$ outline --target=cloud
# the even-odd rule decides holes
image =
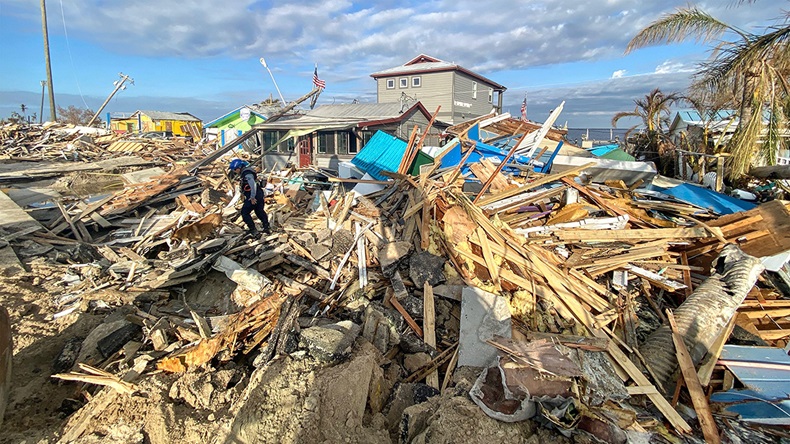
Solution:
[[[628,70],[622,69],[614,72],[613,73],[611,77],[613,79],[621,78],[626,75],[627,71]]]

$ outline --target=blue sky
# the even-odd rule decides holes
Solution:
[[[278,92],[259,59],[264,56],[287,102],[309,92],[314,63],[328,86],[317,103],[376,102],[375,82],[369,74],[399,65],[422,53],[463,66],[506,86],[505,110],[517,114],[526,92],[529,118],[540,122],[560,101],[567,101],[559,122],[574,127],[608,127],[614,113],[633,110],[633,101],[657,87],[667,92],[684,91],[698,63],[710,57],[710,46],[688,43],[646,48],[624,56],[626,44],[638,31],[657,18],[689,3],[677,0],[492,0],[382,1],[310,0],[292,3],[244,0],[223,3],[207,0],[182,0],[165,6],[162,1],[47,0],[47,11],[56,105],[99,108],[121,72],[134,78],[134,85],[118,93],[104,111],[129,113],[139,109],[189,112],[207,122],[243,104],[258,102]],[[1,0],[0,13],[0,119],[8,116],[23,104],[38,114],[45,71],[39,0]],[[742,5],[726,0],[694,3],[721,20],[754,32],[775,22],[790,5],[787,0],[760,0]]]

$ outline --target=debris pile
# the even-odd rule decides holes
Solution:
[[[133,172],[120,190],[98,197],[56,197],[49,208],[21,212],[12,228],[3,227],[3,268],[15,267],[23,273],[10,281],[47,289],[47,321],[71,326],[90,318],[93,327],[60,346],[51,373],[70,393],[58,408],[68,417],[54,436],[65,442],[167,442],[178,433],[185,442],[443,442],[495,440],[569,442],[573,440],[627,441],[661,436],[673,440],[694,435],[713,441],[728,435],[746,437],[782,433],[710,402],[712,393],[738,389],[737,359],[719,361],[736,326],[781,348],[790,336],[786,298],[764,280],[755,286],[763,266],[751,256],[768,256],[790,249],[789,208],[776,201],[730,216],[644,188],[643,176],[585,177],[592,163],[552,170],[552,152],[542,144],[549,129],[493,121],[486,134],[505,129],[508,139],[498,160],[480,155],[479,120],[450,129],[455,138],[432,163],[408,175],[423,141],[413,136],[399,168],[382,172],[390,181],[345,180],[325,172],[327,187],[304,179],[305,172],[294,168],[261,172],[268,178],[266,206],[274,233],[256,239],[245,234],[236,204],[239,199],[223,158],[190,170],[186,163],[201,164],[195,148],[156,157],[157,168]],[[8,422],[25,412],[25,398],[12,393],[6,424],[21,437],[25,427]],[[36,135],[5,128],[3,148],[11,153]],[[54,159],[61,146],[46,138],[37,148],[39,158]],[[27,309],[9,306],[13,323]]]

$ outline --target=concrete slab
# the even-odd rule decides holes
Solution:
[[[127,185],[130,185],[148,182],[152,180],[155,177],[165,175],[166,173],[162,168],[158,167],[153,167],[155,168],[150,168],[127,173],[121,175],[121,177]]]
[[[487,367],[496,356],[496,348],[484,342],[495,335],[511,338],[511,317],[507,302],[504,298],[473,287],[465,287],[462,292],[458,360],[458,366]]]

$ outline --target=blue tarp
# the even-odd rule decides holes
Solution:
[[[751,210],[757,205],[693,184],[682,184],[662,191],[662,192],[678,199],[709,210],[722,215]]]

